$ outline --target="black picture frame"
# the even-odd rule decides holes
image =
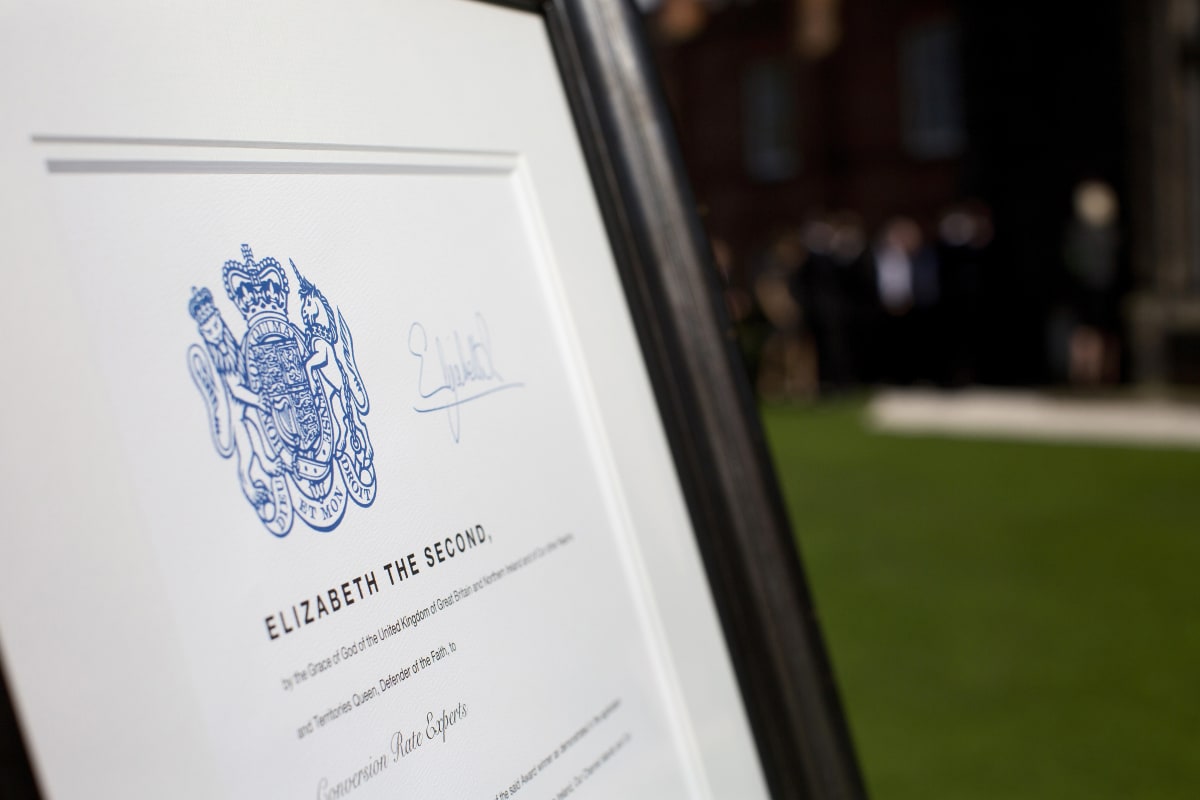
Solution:
[[[750,720],[770,790],[778,798],[860,798],[866,795],[815,612],[754,402],[737,353],[732,324],[725,310],[708,242],[701,225],[638,13],[629,0],[549,0],[503,4],[544,15],[615,255]]]
[[[629,0],[477,0],[542,16],[554,51],[646,363],[770,791],[775,798],[861,798],[866,796],[814,609],[750,390],[741,367],[705,235],[701,226],[637,12]],[[0,670],[0,795],[16,798],[38,796],[34,775]]]

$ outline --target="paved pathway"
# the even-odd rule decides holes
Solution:
[[[1033,392],[976,390],[941,392],[929,390],[889,390],[878,393],[868,406],[868,420],[875,429],[898,433],[947,435],[986,438],[1012,438],[1069,442],[1093,442],[1162,447],[1200,448],[1200,406],[1162,400],[1120,399],[1070,399]]]

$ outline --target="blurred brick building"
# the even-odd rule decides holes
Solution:
[[[926,0],[645,0],[644,7],[697,198],[710,233],[722,242],[733,283],[752,284],[774,242],[815,218],[839,217],[861,227],[868,250],[889,218],[909,217],[932,242],[948,210],[968,205],[986,215],[994,233],[980,276],[979,302],[974,307],[973,380],[1003,384],[1061,381],[1067,374],[1055,355],[1059,320],[1075,325],[1102,294],[1116,357],[1108,380],[1200,382],[1200,144],[1200,91],[1197,72],[1200,0],[1097,0],[1087,3]],[[1100,290],[1084,289],[1072,262],[1071,232],[1081,184],[1091,181],[1110,187],[1117,201],[1110,249],[1113,268]]]

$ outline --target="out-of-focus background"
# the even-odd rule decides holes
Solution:
[[[640,0],[751,383],[755,386],[870,792],[874,798],[1196,797],[1200,791],[1200,521],[1200,0],[1096,0],[1087,3],[987,0]]]

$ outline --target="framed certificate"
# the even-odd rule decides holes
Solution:
[[[1,401],[5,523],[0,542],[0,643],[5,681],[32,778],[46,797],[854,797],[863,794],[792,544],[747,393],[738,377],[706,254],[631,9],[618,0],[497,4],[452,0],[138,4],[119,0],[91,7],[51,2],[4,8],[0,42],[0,228],[8,308],[0,318],[10,377]]]

